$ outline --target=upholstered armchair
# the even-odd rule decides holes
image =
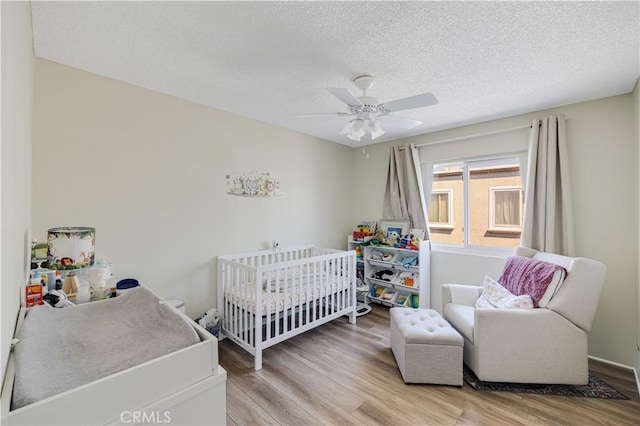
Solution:
[[[546,295],[545,306],[531,309],[476,308],[476,303],[484,287],[464,285],[444,284],[443,289],[443,316],[464,338],[464,362],[480,380],[498,382],[564,384],[588,384],[588,356],[587,333],[591,327],[604,281],[606,269],[604,264],[594,260],[540,252],[519,246],[514,255],[528,257],[564,267],[567,273],[559,287]]]

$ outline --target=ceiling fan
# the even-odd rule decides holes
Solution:
[[[332,94],[348,106],[349,112],[322,113],[316,114],[298,114],[297,117],[304,117],[334,115],[345,117],[353,117],[340,132],[355,141],[359,141],[369,131],[372,141],[386,133],[380,125],[380,121],[411,130],[423,122],[400,116],[392,115],[393,112],[435,105],[439,102],[432,93],[425,93],[392,101],[382,104],[377,98],[368,96],[367,91],[375,83],[375,78],[369,75],[362,75],[354,79],[354,85],[363,91],[362,96],[357,97],[345,88],[325,88]]]

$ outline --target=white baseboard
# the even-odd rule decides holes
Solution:
[[[608,360],[588,355],[588,358],[595,361],[610,365],[615,367],[633,372],[635,381],[639,395],[640,395],[640,379],[637,370],[633,367]]]

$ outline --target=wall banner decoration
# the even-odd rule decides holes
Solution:
[[[242,174],[227,174],[227,194],[248,197],[254,197],[277,198],[286,195],[280,189],[280,183],[277,177],[267,172],[259,172],[254,171]]]

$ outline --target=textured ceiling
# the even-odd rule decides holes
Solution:
[[[378,79],[368,94],[386,102],[425,92],[434,93],[440,104],[396,113],[424,123],[408,132],[386,126],[387,133],[375,142],[395,139],[592,99],[631,92],[640,74],[640,11],[638,2],[239,2],[146,2],[32,2],[35,55],[46,59],[346,145],[359,146],[372,142],[366,138],[357,143],[339,134],[348,117],[297,118],[293,114],[347,111],[346,106],[326,91],[325,87],[346,87],[359,97],[361,93],[351,82],[357,76],[367,72]]]

